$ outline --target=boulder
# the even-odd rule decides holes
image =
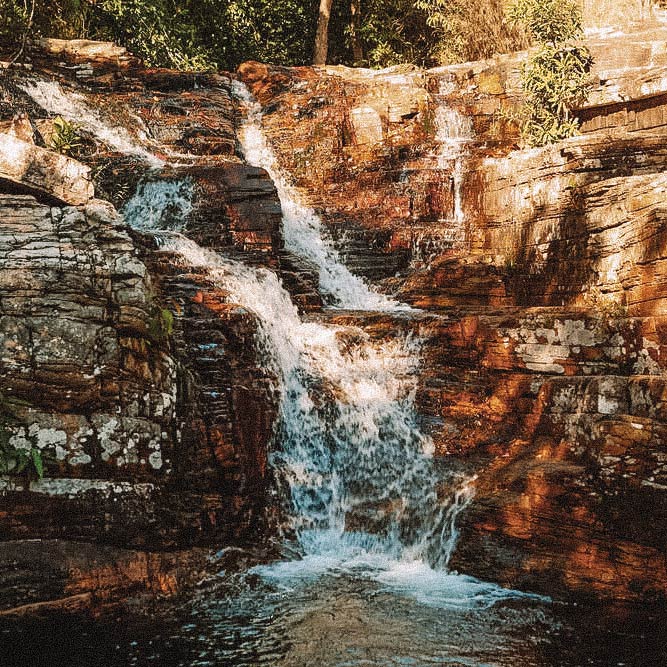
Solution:
[[[38,147],[11,134],[0,134],[0,179],[11,182],[23,190],[45,197],[54,202],[70,205],[81,205],[86,203],[94,196],[94,189],[90,177],[90,169],[78,161],[66,156]]]

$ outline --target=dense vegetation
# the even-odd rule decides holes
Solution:
[[[253,59],[285,65],[305,64],[311,61],[317,25],[319,0],[0,0],[0,55],[7,57],[20,52],[25,38],[41,36],[114,40],[144,58],[149,65],[202,69],[210,68],[233,69],[244,60]],[[379,66],[407,63],[429,66],[482,58],[527,46],[529,38],[525,31],[507,19],[506,7],[512,0],[332,0],[331,19],[328,26],[329,42],[328,63]],[[653,3],[664,5],[664,0],[575,0],[590,25],[614,23],[635,19],[645,14]],[[548,2],[536,0],[536,7],[548,6]],[[541,20],[548,19],[548,10]]]
[[[516,0],[509,10],[510,19],[525,25],[539,46],[522,68],[522,83],[526,96],[522,133],[528,144],[535,146],[543,145],[577,134],[579,127],[578,119],[572,115],[572,109],[584,102],[588,94],[590,70],[593,62],[589,49],[578,41],[583,37],[582,16],[577,0]]]
[[[126,46],[152,65],[202,69],[211,67],[233,69],[244,60],[254,59],[286,65],[305,64],[311,60],[318,16],[318,0],[0,0],[0,41],[6,54],[20,50],[23,36],[108,39]],[[479,58],[525,46],[526,36],[504,19],[503,0],[334,0],[329,28],[329,62],[376,66],[409,63],[432,65]]]

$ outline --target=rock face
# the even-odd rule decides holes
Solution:
[[[164,546],[210,543],[221,530],[230,538],[248,529],[257,516],[248,516],[243,500],[254,499],[256,513],[261,511],[261,482],[265,473],[265,445],[271,433],[272,413],[270,397],[256,407],[257,427],[247,423],[244,413],[254,398],[242,394],[243,376],[255,364],[252,340],[255,322],[232,305],[219,305],[207,286],[185,286],[182,297],[173,285],[167,297],[161,295],[117,214],[104,202],[94,202],[83,208],[48,207],[28,196],[2,196],[2,309],[1,313],[3,429],[10,448],[43,452],[49,478],[30,482],[6,477],[2,480],[3,537],[45,537],[98,538],[121,544]],[[188,368],[197,358],[181,331],[196,339],[196,326],[214,338],[204,323],[208,317],[221,336],[236,337],[245,357],[224,353],[216,367],[218,376],[205,385],[204,369]],[[219,434],[217,448],[225,448],[224,455],[210,455],[212,444],[200,431],[214,426],[194,417],[193,407],[220,412],[201,396],[221,386],[231,403],[219,417],[229,428]],[[173,335],[160,335],[157,325],[167,307],[180,310]],[[253,494],[238,491],[253,481]],[[231,518],[238,512],[246,512],[245,520]],[[204,465],[212,466],[209,476],[202,474]],[[194,496],[189,509],[186,495]]]
[[[39,148],[10,134],[0,134],[0,178],[24,188],[29,191],[35,191],[43,195],[50,196],[66,204],[79,205],[87,203],[93,196],[94,192],[92,184],[88,179],[89,169],[83,165],[65,156]],[[57,179],[53,179],[53,174],[57,174]]]
[[[280,162],[305,200],[320,212],[326,229],[350,268],[423,311],[398,322],[385,315],[336,314],[342,324],[351,318],[376,337],[411,331],[422,339],[423,370],[416,400],[439,455],[476,474],[476,499],[461,519],[461,537],[452,567],[513,586],[560,596],[590,597],[626,602],[662,600],[667,596],[666,294],[664,33],[649,32],[591,43],[599,63],[590,105],[580,110],[584,135],[544,149],[519,150],[517,129],[496,112],[520,104],[519,55],[431,70],[284,69],[247,62],[238,72],[264,106],[263,126]],[[199,548],[253,538],[271,522],[267,452],[277,412],[274,382],[255,352],[256,320],[197,268],[157,244],[149,229],[131,231],[125,223],[136,189],[166,182],[189,193],[178,218],[198,244],[276,271],[302,311],[317,311],[321,306],[315,269],[283,249],[277,193],[267,174],[235,156],[237,116],[229,76],[144,69],[137,60],[108,46],[48,43],[35,55],[36,73],[10,72],[0,81],[5,153],[17,146],[38,166],[19,169],[10,159],[0,175],[0,400],[3,439],[13,466],[24,451],[28,471],[0,476],[0,551],[17,562],[0,605],[15,612],[27,590],[26,604],[75,606],[136,588],[161,591],[174,588],[183,564],[200,563]],[[44,149],[53,114],[78,117],[83,147],[76,161]],[[24,546],[30,538],[52,539],[62,557],[48,577],[52,587],[26,585],[41,557]],[[16,112],[25,114],[21,139],[11,130]],[[64,539],[86,541],[80,555]]]
[[[206,548],[248,540],[267,524],[267,451],[276,411],[271,378],[261,367],[255,349],[256,320],[180,259],[160,250],[150,236],[132,232],[112,204],[92,197],[91,166],[98,194],[108,195],[121,208],[138,183],[159,179],[188,182],[194,195],[187,223],[202,244],[254,256],[257,261],[281,265],[280,208],[274,186],[262,171],[240,164],[234,154],[233,112],[226,77],[209,77],[206,92],[189,75],[140,70],[136,62],[97,50],[92,65],[77,45],[77,57],[86,60],[76,74],[101,89],[127,88],[113,95],[69,95],[48,83],[66,115],[68,99],[83,116],[92,108],[100,126],[80,124],[83,163],[1,133],[0,149],[8,158],[0,176],[0,443],[0,560],[13,564],[0,574],[5,595],[0,603],[0,613],[38,613],[52,609],[77,609],[141,592],[174,593],[205,564]],[[141,140],[130,131],[110,132],[112,112],[100,99],[112,107],[123,103],[145,113],[148,98],[170,112],[155,114],[149,128],[154,138]],[[1,83],[14,108],[27,112],[39,143],[52,123],[20,89],[22,73],[10,73]],[[159,151],[189,151],[181,172],[154,173]],[[29,545],[37,537],[52,560],[45,585],[38,582],[44,557]],[[130,149],[129,156],[117,153],[119,142]],[[11,160],[17,146],[26,160]],[[21,452],[28,463],[25,471],[19,472]],[[16,121],[3,125],[12,133]]]
[[[432,315],[414,320],[413,328],[423,339],[424,370],[417,400],[434,436],[437,454],[459,460],[477,475],[475,500],[461,519],[461,537],[452,567],[510,585],[558,596],[594,597],[621,602],[664,599],[666,595],[667,495],[665,431],[665,306],[664,199],[665,195],[664,29],[592,42],[597,86],[581,113],[584,135],[543,149],[516,150],[517,132],[495,113],[520,102],[517,56],[423,72],[366,72],[341,68],[284,70],[248,63],[238,71],[265,107],[264,125],[283,167],[292,174],[305,200],[317,208],[351,267]]]

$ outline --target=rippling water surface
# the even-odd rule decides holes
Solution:
[[[488,607],[458,607],[393,589],[367,576],[367,572],[339,571],[335,567],[318,574],[305,567],[300,577],[295,565],[292,574],[271,578],[252,570],[237,574],[222,574],[201,585],[198,593],[176,606],[162,607],[152,619],[127,616],[95,622],[74,617],[0,625],[0,664],[10,667],[35,665],[82,666],[158,665],[162,667],[265,666],[285,667],[484,666],[643,666],[667,665],[666,617],[643,612],[640,617],[617,617],[604,621],[601,612],[525,598],[502,600]]]

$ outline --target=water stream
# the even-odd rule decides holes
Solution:
[[[465,217],[463,209],[463,190],[464,162],[467,146],[474,138],[471,119],[445,104],[441,104],[436,110],[435,118],[436,134],[436,140],[440,146],[438,157],[438,168],[451,174],[451,178],[454,204],[453,209],[453,221],[458,228],[464,223]],[[460,232],[457,228],[454,233]]]
[[[140,119],[136,117],[135,137],[125,128],[112,125],[105,121],[104,115],[97,109],[93,108],[84,96],[76,92],[64,90],[58,82],[35,78],[20,85],[21,89],[31,97],[33,101],[50,114],[58,115],[94,136],[113,150],[136,157],[155,169],[163,167],[166,163],[144,148],[143,144],[149,143],[148,137]]]
[[[233,85],[233,94],[246,108],[246,119],[239,132],[242,153],[249,164],[263,168],[268,172],[276,186],[282,206],[283,220],[283,236],[288,249],[310,261],[319,269],[320,288],[330,305],[341,308],[363,310],[389,311],[398,309],[409,310],[408,306],[403,305],[371,289],[363,279],[352,274],[342,262],[336,250],[324,236],[321,221],[313,209],[305,204],[278,165],[275,156],[262,131],[262,109],[242,83],[235,81]]]
[[[182,199],[189,191],[183,183],[142,184],[123,210],[128,224],[145,231],[152,225],[162,248],[180,256],[185,264],[205,271],[209,280],[228,291],[230,300],[255,313],[259,320],[258,350],[278,381],[280,416],[270,461],[278,477],[289,492],[285,502],[289,524],[285,533],[293,537],[299,559],[257,568],[254,572],[271,581],[290,582],[303,577],[310,579],[332,571],[355,573],[425,600],[456,606],[488,606],[500,598],[521,596],[516,592],[449,573],[446,569],[456,542],[455,519],[473,497],[472,483],[433,461],[431,440],[420,431],[414,402],[420,359],[420,342],[412,337],[400,336],[376,342],[360,328],[303,320],[274,272],[245,265],[203,248],[179,233],[165,232],[165,216],[155,211],[188,209]],[[332,297],[335,307],[382,311],[395,317],[410,317],[410,310],[374,291],[345,268],[321,234],[321,224],[314,211],[302,204],[296,191],[288,185],[261,130],[261,113],[244,88],[235,89],[250,112],[241,137],[242,150],[249,161],[270,171],[277,184],[284,215],[284,232],[294,251],[319,266],[322,289]]]

